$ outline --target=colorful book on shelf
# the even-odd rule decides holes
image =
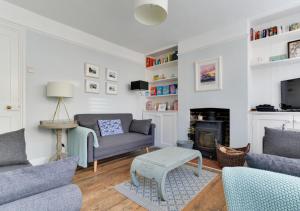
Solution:
[[[163,95],[169,95],[170,93],[169,89],[169,85],[165,86],[163,86]]]
[[[169,93],[172,94],[176,94],[177,84],[173,84],[169,85]]]
[[[156,88],[156,92],[157,96],[162,96],[163,94],[163,86],[157,86]]]
[[[150,90],[150,95],[152,96],[156,96],[157,95],[157,91],[156,87],[151,87]]]

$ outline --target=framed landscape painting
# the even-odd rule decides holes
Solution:
[[[218,57],[218,58],[209,59],[201,61],[195,62],[195,90],[198,91],[202,91],[221,90],[222,88],[222,57]]]

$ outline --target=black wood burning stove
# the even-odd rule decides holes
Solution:
[[[223,121],[215,120],[205,120],[201,121],[197,121],[195,127],[195,148],[201,151],[201,152],[204,157],[208,157],[211,159],[215,159],[216,157],[216,143],[223,144],[224,144],[223,141],[224,137],[223,136],[224,132]]]

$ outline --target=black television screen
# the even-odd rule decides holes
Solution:
[[[294,79],[283,81],[281,81],[281,107],[283,110],[294,109],[300,109],[300,78],[296,78],[298,79]]]

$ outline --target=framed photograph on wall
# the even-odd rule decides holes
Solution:
[[[195,90],[198,91],[202,91],[221,90],[222,88],[222,57],[217,57],[219,58],[208,59],[200,61],[195,62]]]
[[[100,93],[100,86],[99,82],[87,79],[85,81],[85,91],[88,93]]]
[[[100,76],[100,70],[99,66],[87,63],[85,63],[85,75],[86,77],[99,78]]]
[[[106,68],[106,80],[111,81],[118,81],[118,72],[110,69],[108,68]]]
[[[294,41],[288,42],[288,58],[293,58],[300,57],[300,40],[296,40]]]
[[[118,85],[113,83],[107,82],[106,83],[106,94],[115,95],[119,94],[118,93]]]

